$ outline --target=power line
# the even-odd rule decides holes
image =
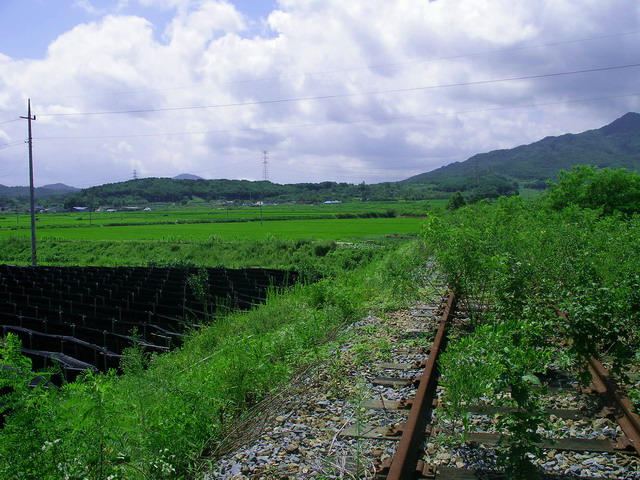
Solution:
[[[560,101],[487,108],[409,115],[384,117],[356,120],[283,125],[260,127],[251,127],[236,129],[212,130],[184,132],[169,132],[161,133],[88,136],[37,137],[38,140],[102,139],[125,138],[135,138],[190,135],[237,133],[295,128],[305,128],[323,126],[343,125],[390,121],[443,116],[477,113],[524,108],[530,108],[596,101],[639,96],[640,92],[610,96],[595,97]]]
[[[10,148],[11,147],[23,144],[27,141],[25,140],[22,140],[18,141],[1,145],[0,144],[0,149]]]
[[[123,176],[115,177],[104,178],[89,180],[82,183],[78,183],[74,184],[75,187],[80,188],[88,188],[100,184],[100,185],[105,184],[112,183],[125,182],[131,179],[124,175]]]
[[[402,62],[395,62],[321,71],[315,72],[266,77],[262,77],[225,82],[213,83],[202,86],[203,87],[235,85],[249,83],[325,75],[355,71],[380,69],[397,67],[409,65],[483,56],[540,48],[550,47],[618,37],[639,34],[640,30],[626,32],[546,43],[516,47],[440,57],[415,59]],[[152,93],[198,88],[196,85],[153,89],[113,92],[55,97],[42,97],[37,99],[44,100],[54,98],[58,99],[85,98],[118,95],[126,95]]]
[[[366,172],[371,171],[387,172],[397,170],[397,167],[373,167],[366,165],[359,166],[347,165],[342,162],[338,165],[335,164],[321,163],[314,161],[312,165],[301,164],[297,163],[287,163],[286,165],[287,169],[295,169],[297,168],[318,171],[325,171],[329,172],[333,171],[337,168],[359,172],[366,171]]]
[[[17,169],[28,157],[22,157],[24,158],[19,158],[10,169],[7,173],[0,175],[0,178],[5,178],[13,174]]]
[[[161,108],[157,109],[138,109],[113,111],[67,113],[42,113],[38,116],[58,117],[124,114],[154,113],[161,112],[231,107],[262,105],[343,98],[359,96],[368,96],[392,93],[402,93],[434,89],[491,84],[516,81],[565,76],[623,69],[640,67],[640,63],[624,65],[612,66],[589,69],[560,72],[514,77],[476,81],[394,89],[367,92],[338,94],[270,100],[221,104]]]
[[[18,121],[20,120],[20,118],[16,118],[14,119],[1,122],[0,121],[0,125],[6,124]]]

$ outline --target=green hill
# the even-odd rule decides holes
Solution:
[[[301,202],[350,201],[357,199],[381,201],[398,200],[419,200],[431,198],[443,198],[441,193],[433,191],[424,185],[417,185],[388,182],[373,185],[330,182],[289,184],[278,184],[267,181],[255,181],[222,179],[208,180],[193,180],[162,178],[145,178],[92,187],[66,196],[64,203],[65,207],[96,205],[112,205],[117,207],[128,205],[139,205],[147,203],[187,203],[192,200],[211,202],[231,200],[242,203],[253,203],[258,201],[275,202]]]
[[[435,170],[408,178],[404,182],[416,184],[431,184],[444,191],[468,190],[479,184],[498,181],[516,181],[523,187],[544,188],[547,180],[555,178],[560,170],[570,170],[574,165],[583,164],[613,168],[626,168],[630,170],[640,170],[640,114],[630,112],[606,126],[578,134],[569,134],[553,137],[547,137],[537,142],[510,149],[499,150],[475,155],[465,161],[453,163]]]
[[[57,183],[34,188],[35,198],[42,198],[79,191],[79,189],[65,185],[66,184]],[[10,186],[0,185],[0,197],[24,198],[28,198],[30,194],[29,191],[29,187],[21,186]]]

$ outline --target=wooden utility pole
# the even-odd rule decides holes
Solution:
[[[262,178],[263,182],[269,181],[268,168],[268,151],[264,150],[262,154],[263,156],[263,171]],[[263,213],[262,209],[264,201],[264,190],[265,186],[263,183],[262,188],[262,192],[260,203],[260,216],[261,226],[263,223]]]
[[[36,117],[31,115],[31,111],[30,98],[28,101],[28,113],[27,117],[21,116],[20,118],[28,120],[28,136],[29,158],[30,197],[31,232],[31,246],[32,266],[37,266],[36,245],[35,216],[35,196],[34,191],[33,168],[33,151],[32,128],[32,121],[36,121]]]

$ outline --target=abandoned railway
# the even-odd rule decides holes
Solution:
[[[448,331],[468,324],[467,312],[441,286],[440,291],[412,309],[381,316],[373,315],[351,326],[352,338],[337,350],[333,361],[303,375],[296,384],[258,408],[263,415],[246,422],[226,448],[226,454],[216,457],[215,467],[207,474],[206,479],[339,478],[391,480],[428,478],[435,479],[507,479],[499,459],[501,449],[511,441],[500,429],[500,419],[515,409],[507,399],[488,398],[468,407],[470,424],[465,426],[445,415],[448,401],[446,388],[440,384],[439,355],[446,348]],[[639,429],[638,417],[627,399],[615,386],[611,376],[597,360],[591,359],[592,385],[582,385],[569,373],[552,369],[540,381],[547,420],[554,428],[541,432],[540,457],[530,457],[538,478],[554,479],[597,478],[640,480]],[[359,340],[364,335],[371,336],[368,345],[381,345],[380,351],[363,352]]]

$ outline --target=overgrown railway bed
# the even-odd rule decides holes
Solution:
[[[270,288],[278,288],[293,284],[297,279],[296,272],[262,269],[191,268],[97,267],[33,267],[0,265],[0,337],[12,333],[21,339],[24,353],[31,358],[35,369],[55,365],[60,367],[66,380],[70,381],[87,369],[106,370],[119,367],[120,357],[125,348],[137,344],[151,352],[164,352],[179,344],[184,334],[201,323],[208,321],[223,311],[249,308],[264,301]]]
[[[447,401],[447,390],[438,385],[438,349],[446,345],[447,325],[467,322],[465,311],[455,308],[454,298],[440,292],[408,311],[370,317],[352,326],[350,339],[336,351],[333,360],[305,375],[283,395],[281,401],[258,407],[265,414],[261,421],[249,421],[232,442],[223,447],[229,452],[220,458],[206,478],[244,479],[301,478],[415,479],[420,478],[453,479],[498,479],[506,477],[497,460],[501,433],[496,421],[510,410],[488,399],[470,407],[472,432],[462,443],[459,434],[461,425],[441,414]],[[640,479],[640,460],[637,453],[638,416],[615,404],[611,393],[596,379],[592,388],[580,386],[575,378],[561,371],[549,371],[542,383],[546,385],[544,399],[553,429],[543,433],[542,456],[532,460],[537,466],[540,478],[559,479],[579,478]]]
[[[542,457],[531,461],[537,464],[540,477],[548,478],[587,478],[640,479],[640,418],[633,411],[628,398],[621,397],[607,371],[600,362],[592,358],[589,367],[594,381],[591,387],[581,387],[574,378],[560,371],[550,370],[542,382],[545,389],[544,401],[549,407],[544,411],[554,425],[551,431],[541,432],[544,439],[538,446],[542,448]],[[438,415],[443,411],[433,407],[447,405],[447,392],[445,388],[436,388],[437,366],[430,370],[429,362],[419,381],[419,387],[407,421],[403,424],[402,433],[396,453],[377,472],[377,477],[392,480],[410,478],[469,479],[486,478],[504,478],[504,474],[498,466],[496,445],[510,442],[500,431],[497,419],[515,408],[497,405],[489,398],[484,402],[468,406],[473,433],[467,433],[464,443],[457,438],[462,426]],[[451,295],[439,326],[439,331],[430,353],[430,357],[436,365],[438,352],[446,343],[445,329],[454,316]],[[419,399],[421,389],[428,393]],[[399,429],[386,430],[386,435]],[[438,436],[448,434],[445,441]]]

